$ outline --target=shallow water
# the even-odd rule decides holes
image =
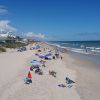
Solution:
[[[76,57],[80,59],[81,60],[88,61],[94,64],[98,67],[100,67],[100,55],[92,55],[90,54],[86,55],[88,54],[83,54],[70,51],[68,51],[68,55],[69,53],[72,57],[76,58]]]

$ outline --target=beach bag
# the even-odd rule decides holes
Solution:
[[[25,83],[28,79],[26,76],[24,79]]]

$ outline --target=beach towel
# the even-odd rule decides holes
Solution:
[[[32,81],[30,78],[26,77],[24,78],[25,84],[29,84],[33,82]]]
[[[67,86],[63,84],[59,84],[58,86],[60,87],[64,87],[63,88]]]

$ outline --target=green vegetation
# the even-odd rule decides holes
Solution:
[[[0,47],[0,52],[6,52],[6,48],[2,47]]]
[[[0,43],[1,47],[2,47],[0,51],[6,52],[4,51],[7,51],[3,49],[5,48],[16,48],[26,46],[29,44],[31,44],[35,42],[34,40],[29,40],[26,42],[21,40],[20,38],[16,39],[14,39],[9,37],[4,41],[6,42],[2,42],[2,40]]]
[[[14,42],[16,43],[6,43],[4,46],[7,48],[15,48],[20,47],[28,45],[27,44],[19,42]]]

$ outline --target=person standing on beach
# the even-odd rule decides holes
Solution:
[[[44,51],[45,53],[45,49],[44,47]]]
[[[61,57],[61,61],[63,59],[62,55]]]
[[[55,56],[53,56],[53,59],[55,59]]]

